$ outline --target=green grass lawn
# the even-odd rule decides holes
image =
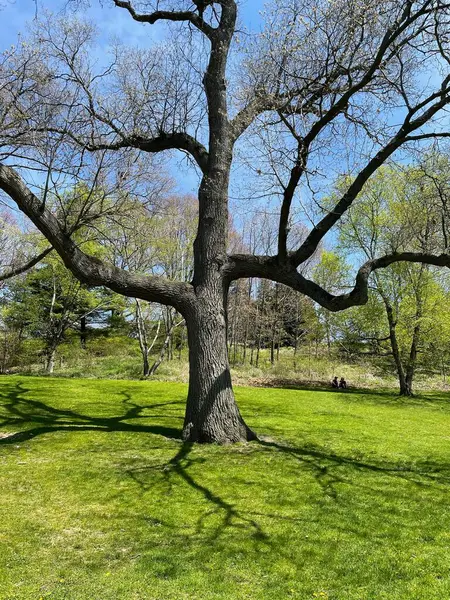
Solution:
[[[82,600],[280,599],[393,600],[447,600],[450,596],[450,394],[440,394],[404,401],[388,394],[239,388],[235,393],[248,424],[264,437],[261,442],[226,447],[185,445],[179,439],[186,387],[180,383],[74,380],[6,376],[0,380],[0,594],[1,600]]]

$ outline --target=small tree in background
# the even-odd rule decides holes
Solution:
[[[45,260],[40,267],[30,272],[12,284],[9,289],[7,296],[8,300],[6,313],[4,317],[6,322],[13,330],[40,338],[44,343],[43,355],[45,359],[45,367],[48,373],[52,373],[54,368],[56,354],[58,347],[63,341],[68,328],[80,328],[82,321],[107,307],[109,300],[100,290],[90,290],[72,275],[64,266],[61,260],[57,256]]]
[[[448,223],[445,216],[446,196],[442,188],[439,196],[433,183],[422,167],[390,168],[379,169],[378,174],[363,189],[358,203],[351,207],[339,224],[341,246],[358,258],[362,257],[373,261],[379,254],[394,253],[406,245],[420,253],[432,253],[446,245]],[[384,305],[388,330],[384,337],[388,339],[398,376],[400,395],[411,395],[419,351],[423,351],[435,328],[424,324],[432,313],[438,329],[443,311],[439,306],[439,300],[443,300],[442,289],[436,282],[435,272],[429,264],[411,264],[406,262],[394,264],[387,269],[375,273],[372,279],[372,286]],[[444,179],[441,173],[440,180],[443,185]]]

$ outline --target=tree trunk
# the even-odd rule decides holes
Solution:
[[[6,328],[5,327],[4,334],[4,341],[3,346],[2,361],[0,373],[5,373],[8,359],[8,345],[9,347],[8,341],[8,337]]]
[[[400,391],[399,395],[409,397],[413,395],[412,388],[412,379],[408,380],[410,379],[405,378],[404,382],[401,383]]]
[[[255,435],[245,424],[236,405],[231,382],[227,348],[227,330],[225,309],[223,299],[208,293],[208,297],[202,297],[186,318],[188,334],[190,367],[189,388],[183,434],[183,440],[193,442],[214,442],[222,444],[256,439]]]
[[[417,322],[414,328],[410,351],[406,372],[405,383],[406,381],[406,392],[404,395],[413,396],[413,381],[416,365],[421,326],[420,325],[420,319],[422,315],[421,306],[420,301],[416,314],[416,318]]]
[[[182,353],[184,342],[184,338],[185,334],[184,329],[184,325],[181,329],[180,336],[180,340],[178,350],[178,359],[180,362],[182,357]]]
[[[143,363],[143,376],[146,377],[149,375],[149,360],[148,362],[149,350],[146,328],[145,327],[145,323],[139,299],[135,299],[136,310],[135,315],[138,336],[138,340],[141,352]],[[157,335],[159,332],[159,328],[160,322],[158,322]]]
[[[229,284],[221,268],[227,261],[226,255],[228,242],[228,191],[233,149],[232,129],[228,120],[227,95],[226,60],[236,19],[236,8],[234,3],[223,3],[220,21],[229,25],[228,34],[211,37],[211,51],[210,60],[203,79],[208,106],[209,140],[209,152],[207,165],[199,188],[198,219],[199,225],[194,243],[194,275],[192,284],[196,300],[185,308],[184,315],[188,330],[190,373],[189,387],[183,433],[183,440],[191,442],[214,442],[223,444],[255,439],[255,434],[245,425],[235,401],[231,381],[227,348],[227,305]]]
[[[53,374],[54,370],[56,347],[50,347],[47,354],[46,366],[46,370],[48,374]]]
[[[147,361],[147,375],[151,376],[155,374],[157,370],[163,361],[169,346],[172,337],[173,325],[170,330],[166,332],[166,335],[159,354],[157,359],[153,363],[150,368]]]
[[[328,355],[332,354],[331,353],[331,335],[330,328],[329,319],[328,315],[326,315],[325,320],[326,341],[327,343]]]
[[[275,351],[277,331],[278,319],[278,295],[279,285],[275,282],[275,302],[274,307],[272,311],[272,316],[271,339],[271,351],[270,356],[271,364],[274,365],[275,359]]]
[[[145,352],[143,355],[142,353],[143,363],[143,377],[147,377],[149,374],[149,365],[148,356]]]
[[[163,359],[167,352],[167,358],[169,361],[173,360],[173,346],[172,333],[174,326],[174,316],[172,307],[166,306],[165,313],[166,317],[165,319],[166,337],[163,345],[164,347],[163,355],[160,361],[154,370],[150,369],[150,375],[154,373]]]
[[[395,321],[392,307],[386,297],[382,295],[385,306],[389,327],[389,336],[392,354],[393,356],[397,371],[400,391],[399,392],[400,395],[411,396],[411,390],[407,382],[398,344],[396,333],[396,323]]]
[[[243,342],[242,361],[242,365],[246,363],[247,348],[248,334],[249,321],[248,310],[247,311],[245,325],[244,335]]]
[[[248,281],[248,291],[246,311],[245,322],[245,328],[243,348],[243,354],[242,361],[244,365],[246,361],[247,348],[249,331],[249,323],[251,312],[251,304],[253,281],[251,277]],[[252,364],[252,360],[251,358],[250,364]]]
[[[80,319],[80,342],[82,349],[86,349],[87,336],[86,315],[82,315]]]
[[[256,305],[256,311],[254,322],[255,326],[254,331],[254,338],[251,347],[250,365],[252,366],[255,364],[254,360],[254,356],[256,344],[259,337],[260,318],[259,307],[260,306]]]

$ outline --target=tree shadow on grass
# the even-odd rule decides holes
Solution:
[[[0,428],[21,430],[0,438],[0,445],[15,444],[29,440],[43,434],[59,432],[80,432],[87,431],[144,433],[160,435],[178,442],[181,438],[181,422],[179,429],[161,424],[164,419],[175,419],[183,421],[183,416],[162,413],[156,409],[185,405],[183,400],[177,400],[139,405],[132,401],[130,393],[121,391],[123,412],[113,416],[102,416],[88,415],[69,409],[57,408],[39,400],[25,397],[29,390],[21,383],[9,386],[2,386],[0,398]],[[197,526],[197,534],[202,534],[205,518],[220,515],[219,523],[211,533],[211,540],[218,538],[223,531],[230,528],[249,530],[255,542],[266,541],[267,537],[257,522],[236,509],[236,507],[204,484],[195,479],[189,470],[194,464],[206,462],[206,458],[190,456],[193,444],[184,442],[180,446],[173,458],[159,466],[140,465],[134,469],[128,469],[124,472],[137,482],[141,488],[145,490],[144,473],[150,474],[151,470],[162,470],[165,482],[170,488],[175,479],[180,479],[205,498],[213,508],[200,517]],[[144,419],[145,423],[129,422]],[[147,423],[154,419],[158,422]]]
[[[275,472],[277,468],[274,458],[277,454],[288,460],[292,459],[299,465],[297,476],[292,476],[291,486],[303,481],[304,486],[311,476],[322,489],[323,497],[331,498],[334,503],[343,505],[347,512],[353,512],[348,489],[364,488],[374,498],[390,493],[390,484],[383,493],[379,485],[381,480],[391,479],[395,490],[398,482],[405,481],[419,488],[441,489],[441,493],[447,493],[446,489],[450,484],[450,463],[429,460],[409,464],[384,461],[376,462],[338,454],[321,447],[311,445],[297,446],[267,438],[248,444],[245,448],[246,454],[264,453]],[[174,487],[182,481],[199,494],[212,506],[211,510],[205,510],[196,521],[195,534],[213,545],[225,534],[238,531],[254,540],[255,548],[274,547],[275,542],[258,520],[288,522],[294,527],[300,527],[305,518],[301,515],[288,515],[270,510],[253,509],[251,505],[242,508],[240,499],[228,501],[216,491],[206,485],[202,473],[211,472],[207,465],[211,455],[193,456],[192,449],[201,447],[184,442],[173,458],[168,461],[157,464],[142,464],[136,467],[126,469],[125,473],[146,493],[153,491],[158,474],[166,484],[165,496],[171,496]],[[341,531],[363,537],[376,535],[347,524]],[[268,472],[266,482],[264,476],[259,485],[262,490],[269,489],[273,482],[274,473]],[[239,445],[229,448],[231,464],[234,452],[242,452],[243,447]],[[380,518],[388,520],[397,518],[386,511]],[[199,475],[195,476],[192,471],[199,465],[204,465]],[[208,526],[207,521],[211,517],[217,517],[217,524]],[[374,481],[364,476],[372,473],[381,477]],[[380,516],[384,509],[384,501],[379,501]],[[336,530],[340,529],[339,523],[334,523]],[[282,548],[276,551],[282,553]]]
[[[29,390],[21,383],[3,388],[3,402],[0,406],[0,428],[22,429],[0,440],[0,445],[21,442],[45,433],[65,431],[89,431],[145,433],[180,439],[181,429],[164,425],[164,419],[182,420],[182,416],[163,414],[155,409],[185,404],[183,400],[177,400],[140,405],[133,402],[129,393],[122,391],[123,413],[112,416],[91,416],[68,409],[59,409],[40,401],[24,397]],[[450,485],[450,464],[431,460],[408,464],[371,461],[335,453],[325,448],[311,445],[297,446],[276,440],[263,438],[244,447],[240,445],[227,449],[231,459],[234,452],[267,453],[272,460],[277,453],[289,460],[294,459],[299,466],[298,477],[300,481],[304,473],[313,476],[325,495],[339,503],[343,486],[369,485],[359,478],[358,474],[373,473],[409,481],[418,486]],[[145,491],[150,491],[155,482],[151,472],[159,472],[169,489],[176,483],[182,481],[206,500],[210,507],[199,516],[196,525],[197,536],[204,536],[206,530],[211,541],[219,539],[225,532],[238,531],[254,540],[255,546],[272,545],[269,536],[258,522],[259,518],[288,521],[298,525],[302,518],[266,511],[252,510],[252,506],[239,508],[239,499],[234,502],[228,500],[192,472],[196,465],[205,465],[216,453],[203,452],[203,456],[192,456],[193,444],[182,443],[176,453],[171,459],[160,464],[141,464],[135,468],[126,467],[125,474],[131,478]],[[212,519],[214,525],[206,526],[207,519]],[[143,418],[144,423],[129,423]],[[154,418],[156,423],[147,423]]]
[[[226,500],[193,476],[188,470],[197,464],[205,464],[208,460],[203,457],[195,458],[190,454],[195,444],[183,442],[180,448],[170,461],[157,465],[144,465],[124,472],[135,481],[143,491],[149,491],[153,485],[152,478],[148,476],[155,471],[161,472],[169,492],[172,491],[172,484],[177,478],[185,483],[196,492],[200,494],[213,508],[199,516],[196,526],[196,534],[201,534],[204,529],[206,519],[215,516],[219,516],[219,521],[217,525],[211,528],[208,538],[212,542],[218,539],[225,531],[233,528],[246,531],[257,542],[269,543],[269,538],[258,522],[251,517],[249,513],[238,509],[235,504]]]
[[[450,462],[438,461],[428,459],[412,463],[381,461],[370,461],[354,457],[337,454],[315,445],[306,445],[302,447],[293,446],[270,439],[260,439],[258,443],[261,449],[271,452],[275,451],[291,457],[312,473],[326,495],[338,499],[337,485],[341,483],[349,483],[354,486],[356,480],[342,477],[343,472],[356,474],[361,473],[377,473],[381,475],[406,480],[420,487],[439,485],[450,486]]]
[[[46,433],[61,431],[92,431],[146,433],[160,435],[168,438],[181,439],[181,428],[176,428],[157,423],[147,423],[150,419],[178,419],[182,420],[182,416],[159,414],[151,412],[158,408],[185,404],[182,400],[178,400],[140,405],[133,402],[128,392],[122,391],[122,404],[125,410],[122,414],[111,416],[92,416],[71,410],[56,408],[40,401],[24,397],[29,390],[20,382],[13,386],[2,386],[3,402],[0,403],[0,428],[5,427],[22,430],[10,434],[5,432],[0,438],[0,445],[11,444],[24,441]],[[142,418],[146,423],[129,423]]]
[[[396,508],[405,501],[405,493],[414,496],[416,487],[418,498],[423,494],[436,493],[436,504],[446,502],[450,480],[450,464],[429,460],[409,465],[362,459],[342,455],[318,446],[296,446],[272,439],[263,439],[258,441],[225,448],[231,468],[226,477],[233,477],[233,469],[239,468],[240,461],[234,462],[233,456],[262,454],[261,459],[271,465],[254,489],[255,505],[245,500],[237,493],[231,497],[218,473],[212,480],[206,476],[218,469],[213,460],[218,450],[184,442],[170,460],[124,468],[124,473],[134,481],[143,493],[154,496],[159,484],[164,486],[159,492],[164,499],[173,496],[175,503],[182,494],[185,502],[195,502],[196,495],[206,502],[199,504],[191,526],[188,520],[176,524],[168,520],[157,520],[157,525],[164,527],[173,539],[195,551],[196,547],[223,548],[229,544],[240,544],[239,540],[250,540],[255,553],[275,552],[278,559],[284,555],[286,561],[292,562],[292,551],[281,542],[288,531],[296,531],[297,542],[306,548],[322,545],[324,553],[327,538],[322,538],[319,532],[321,528],[335,531],[336,536],[351,535],[366,541],[370,538],[376,544],[385,544],[397,527],[414,528],[416,524],[404,523]],[[272,489],[277,498],[277,487],[288,484],[294,494],[297,486],[303,489],[311,484],[311,479],[316,481],[321,490],[305,515],[301,491],[299,497],[299,511],[293,506],[282,502],[277,510],[272,503],[261,502]],[[366,525],[365,521],[358,518],[360,497],[370,498],[371,518],[378,522],[376,527]],[[187,484],[194,496],[188,496],[180,484]],[[345,517],[336,520],[333,506]],[[299,468],[293,471],[290,467],[293,461]],[[288,479],[281,474],[287,469],[290,474]],[[149,526],[154,526],[155,521],[148,517]],[[332,502],[320,504],[321,497]],[[405,482],[412,484],[405,488]]]

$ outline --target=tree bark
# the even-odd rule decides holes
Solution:
[[[262,293],[261,306],[260,317],[258,320],[257,348],[255,365],[258,369],[259,363],[260,353],[261,347],[262,331],[263,323],[265,319],[265,313],[264,315],[265,305],[265,291],[264,282],[262,282]]]
[[[244,364],[246,363],[247,347],[249,331],[249,325],[251,310],[252,287],[253,285],[252,278],[249,278],[248,283],[247,304],[245,310],[246,310],[245,319],[245,328],[244,333],[243,348],[242,363]],[[250,364],[252,364],[252,360],[251,358]]]
[[[135,302],[136,310],[135,315],[138,336],[138,340],[141,352],[143,363],[143,376],[146,377],[149,375],[149,362],[148,358],[149,354],[149,349],[145,324],[139,300],[136,297]],[[159,322],[158,324],[157,333],[159,332]]]
[[[278,283],[275,283],[275,302],[272,310],[271,311],[272,315],[271,338],[271,343],[270,360],[272,365],[274,365],[275,359],[275,351],[277,330],[278,320],[278,291],[279,287]]]
[[[190,368],[189,388],[183,434],[183,440],[191,442],[214,442],[222,444],[253,440],[257,437],[247,426],[243,420],[236,404],[232,387],[227,348],[226,312],[223,298],[219,298],[208,290],[187,316]]]
[[[86,349],[87,336],[86,315],[82,315],[80,319],[80,342],[82,349]]]
[[[191,442],[214,442],[223,444],[250,440],[256,437],[244,422],[236,404],[232,387],[227,348],[227,305],[230,280],[223,269],[228,261],[226,252],[228,243],[228,191],[233,149],[232,129],[228,120],[226,65],[227,57],[236,21],[236,4],[232,3],[223,3],[219,27],[211,38],[211,51],[209,63],[203,79],[208,106],[209,140],[209,157],[199,189],[199,225],[194,245],[194,276],[192,284],[197,301],[188,305],[184,312],[188,333],[190,368],[190,378],[183,434],[183,440]]]
[[[399,395],[411,396],[411,389],[408,385],[401,357],[396,334],[396,323],[392,307],[386,296],[383,293],[382,298],[385,306],[389,328],[389,336],[392,354],[393,356],[397,371],[399,384]]]
[[[414,377],[417,359],[418,348],[421,330],[420,319],[422,315],[422,310],[421,303],[419,300],[416,315],[416,324],[414,328],[406,371],[405,383],[406,383],[404,395],[411,396],[413,395],[413,379]]]
[[[8,359],[8,346],[9,348],[8,340],[8,336],[6,328],[5,328],[3,334],[4,332],[3,346],[2,361],[1,366],[0,373],[5,373]]]
[[[54,370],[56,347],[50,347],[47,354],[46,366],[46,370],[48,374],[53,374]]]

